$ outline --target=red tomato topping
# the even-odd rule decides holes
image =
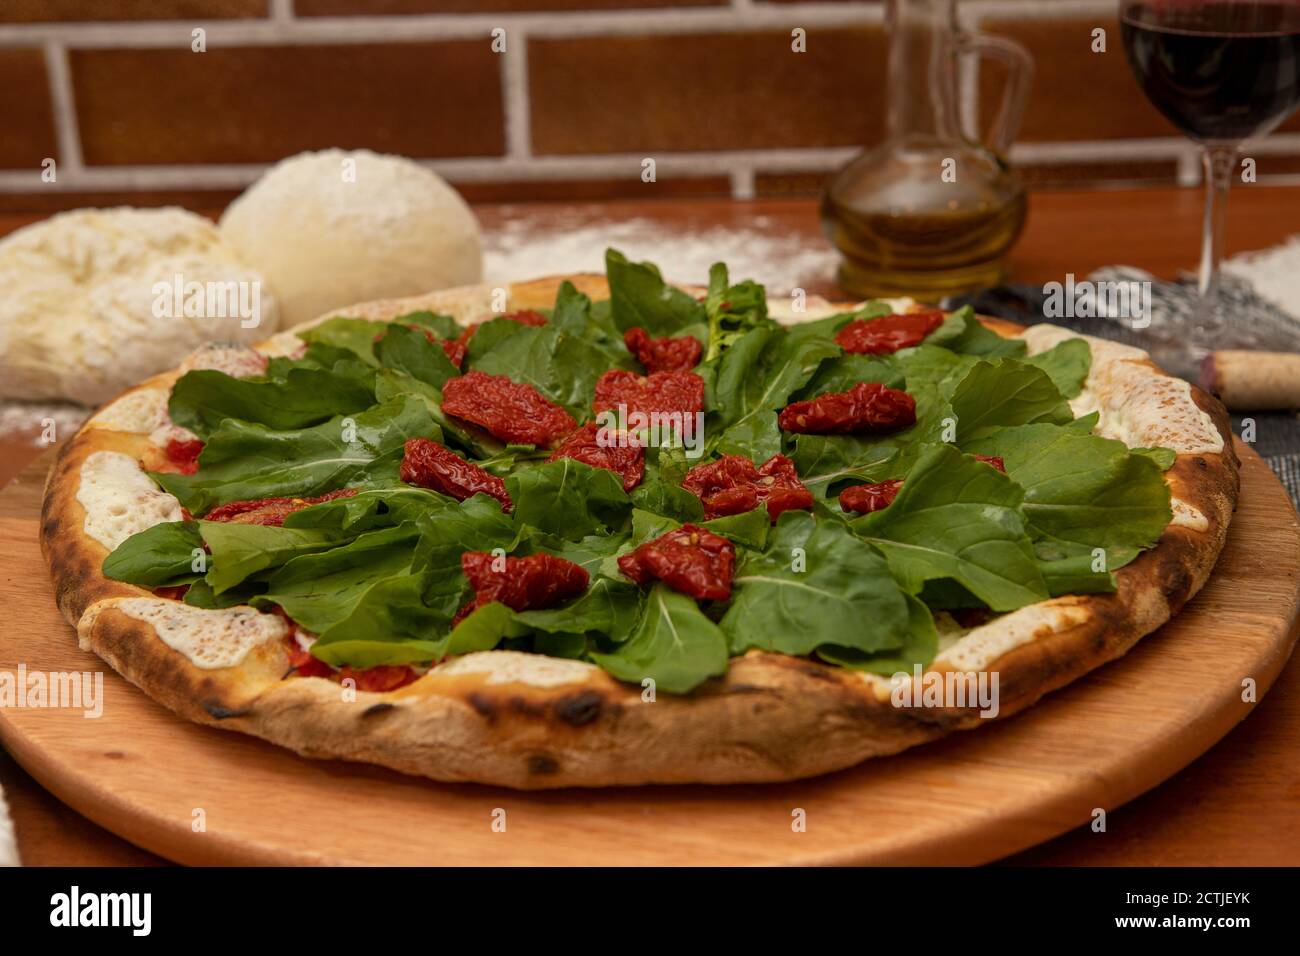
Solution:
[[[443,389],[443,411],[458,418],[477,424],[502,441],[546,447],[575,429],[577,424],[567,411],[543,397],[532,385],[517,383],[507,377],[472,371],[445,382]]]
[[[596,412],[615,410],[620,406],[624,406],[628,414],[639,413],[645,415],[669,413],[693,414],[702,411],[704,402],[704,380],[691,372],[655,372],[647,376],[640,376],[633,372],[622,370],[612,370],[603,374],[597,382],[593,407]]]
[[[702,353],[701,343],[692,336],[652,338],[643,328],[635,327],[624,333],[624,344],[649,373],[662,372],[687,372],[699,363]]]
[[[371,692],[384,692],[394,690],[414,682],[419,676],[413,669],[405,665],[379,665],[359,670],[346,666],[340,669],[337,676],[340,681],[349,678],[354,679],[356,689]]]
[[[504,511],[510,513],[512,505],[503,480],[461,457],[440,444],[426,438],[413,438],[405,442],[404,455],[399,472],[400,479],[407,483],[434,490],[462,501],[478,493],[487,494],[500,502]]]
[[[850,486],[842,491],[839,497],[839,502],[843,510],[861,513],[870,513],[885,508],[893,502],[903,484],[903,479],[891,479],[879,483]]]
[[[1006,473],[1004,461],[1002,457],[998,456],[988,456],[976,454],[972,456],[977,460],[986,463],[990,465],[1000,472]]]
[[[494,601],[502,603],[516,611],[544,609],[554,607],[580,595],[588,587],[589,575],[584,568],[566,559],[540,553],[520,558],[500,556],[485,552],[465,552],[461,559],[462,569],[476,593],[474,599],[461,608],[452,625],[458,622],[474,610]]]
[[[779,415],[779,427],[790,432],[825,434],[885,434],[908,428],[916,422],[916,401],[904,391],[893,389],[876,382],[859,382],[848,391],[828,393],[809,400],[791,403]]]
[[[945,314],[937,309],[905,314],[892,314],[877,319],[855,320],[843,327],[836,336],[836,341],[846,352],[865,354],[886,354],[920,344],[924,338],[937,329],[945,320]]]
[[[757,468],[749,458],[739,455],[727,455],[713,462],[694,466],[687,474],[681,485],[700,498],[704,505],[706,519],[748,512],[764,502],[773,523],[786,510],[807,509],[813,506],[813,496],[800,481],[792,461],[779,453]]]
[[[300,677],[333,677],[334,669],[323,661],[311,654],[309,650],[302,647],[291,632],[287,639],[289,663],[297,672]]]
[[[159,587],[154,589],[154,593],[158,596],[163,598],[177,600],[183,600],[191,585],[184,585]]]
[[[416,324],[408,323],[405,327],[422,333],[430,343],[441,345],[449,361],[458,368],[462,366],[467,350],[466,345],[459,339],[441,339],[429,328]],[[382,340],[386,333],[380,333],[373,339],[376,343]]]
[[[276,497],[230,502],[216,507],[206,514],[204,520],[269,526],[282,526],[286,516],[316,504],[353,496],[357,494],[358,489],[348,488],[313,497]]]
[[[726,600],[730,597],[735,561],[735,547],[726,539],[690,523],[643,544],[617,560],[620,570],[638,584],[645,585],[656,579],[661,580],[671,588],[698,600]]]
[[[645,467],[645,452],[636,435],[632,433],[607,431],[594,422],[589,422],[567,437],[547,460],[554,461],[561,458],[569,458],[613,472],[620,477],[624,491],[629,492],[641,482]]]
[[[165,451],[167,459],[177,466],[179,473],[186,475],[194,474],[198,469],[198,458],[206,444],[198,438],[192,439],[170,438],[166,446]]]

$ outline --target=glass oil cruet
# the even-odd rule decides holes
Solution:
[[[1003,156],[1010,146],[1021,118],[1032,73],[1032,59],[1021,46],[1005,39],[959,31],[954,0],[888,0],[886,11],[888,37],[886,138],[854,159],[830,178],[824,193],[821,212],[824,230],[843,256],[838,279],[844,290],[863,297],[909,295],[927,301],[1000,283],[1005,276],[1004,257],[1023,227],[1027,204],[1023,185]],[[990,127],[987,145],[963,134],[958,111],[958,72],[966,54],[998,60],[1006,70],[1002,101]]]

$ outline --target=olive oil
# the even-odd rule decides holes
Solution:
[[[859,155],[831,178],[822,200],[822,222],[827,235],[844,256],[838,280],[847,291],[860,296],[908,295],[930,300],[999,283],[1005,277],[1004,257],[1023,227],[1027,205],[1023,184],[1003,157],[1013,138],[1027,95],[1032,62],[1026,50],[1005,39],[961,32],[956,22],[954,0],[886,0],[886,19],[889,42],[887,65],[886,134],[883,141]],[[957,64],[964,55],[987,56],[1000,61],[1007,70],[1002,104],[990,123],[987,145],[965,134],[958,117]]]
[[[1016,177],[1007,169],[982,169],[978,188],[966,189],[940,181],[937,171],[942,160],[935,156],[932,173],[910,187],[896,179],[877,188],[872,176],[865,182],[846,175],[825,192],[822,208],[823,224],[828,236],[844,257],[839,270],[839,284],[848,292],[862,297],[910,295],[930,302],[949,295],[998,284],[1005,278],[1005,255],[1022,230],[1027,208],[1026,193]],[[978,163],[982,166],[998,166],[995,160]]]

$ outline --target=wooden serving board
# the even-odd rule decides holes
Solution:
[[[0,671],[104,671],[104,714],[92,720],[73,709],[0,709],[0,740],[29,773],[77,811],[148,850],[190,864],[640,864],[976,863],[1002,857],[1089,821],[1096,807],[1109,811],[1170,776],[1214,744],[1257,704],[1242,701],[1242,681],[1252,677],[1261,698],[1290,654],[1300,620],[1300,524],[1282,487],[1258,456],[1241,445],[1243,498],[1217,571],[1205,590],[1170,624],[1142,641],[1128,656],[1059,691],[1018,717],[832,775],[792,784],[523,792],[473,785],[444,785],[365,766],[305,760],[262,741],[178,719],[82,650],[55,608],[35,536],[46,456],[0,496]],[[801,809],[807,830],[791,827]],[[203,830],[195,832],[196,811],[202,811]]]

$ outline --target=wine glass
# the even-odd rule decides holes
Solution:
[[[1183,133],[1202,146],[1206,197],[1196,308],[1189,328],[1166,329],[1166,339],[1176,341],[1185,365],[1196,361],[1212,348],[1250,347],[1258,342],[1251,329],[1227,324],[1219,295],[1219,275],[1224,246],[1228,190],[1241,142],[1274,130],[1300,104],[1300,0],[1120,0],[1122,41],[1131,67],[1149,100]]]

